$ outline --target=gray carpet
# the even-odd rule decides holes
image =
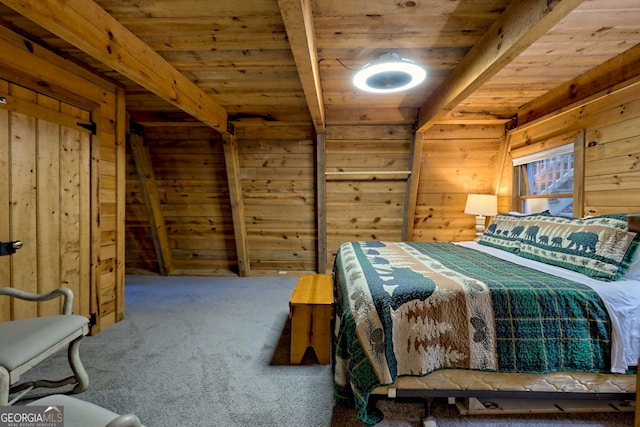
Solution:
[[[241,278],[128,276],[126,280],[126,315],[124,320],[95,336],[86,337],[81,346],[81,356],[90,377],[89,390],[77,396],[120,413],[135,412],[148,427],[200,426],[204,427],[245,426],[324,426],[362,426],[352,409],[333,406],[331,367],[316,365],[312,354],[308,352],[301,366],[289,366],[288,355],[289,336],[288,301],[296,280],[292,277]],[[453,406],[437,399],[432,408],[440,427],[467,426],[479,427],[498,426],[629,426],[633,424],[633,413],[478,416],[461,416]],[[378,426],[420,426],[424,411],[422,403],[382,399],[377,404],[386,417]],[[23,376],[30,379],[43,371],[59,372],[59,376],[67,375],[66,355],[62,352]]]

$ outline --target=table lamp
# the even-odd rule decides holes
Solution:
[[[476,215],[476,227],[475,225],[476,235],[475,240],[478,241],[483,234],[485,229],[485,220],[486,216],[493,216],[497,214],[497,196],[489,194],[468,194],[464,213]]]

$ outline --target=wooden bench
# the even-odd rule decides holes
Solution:
[[[312,347],[320,364],[330,364],[331,334],[331,321],[333,314],[333,302],[334,304],[332,274],[305,274],[300,276],[289,302],[290,309],[291,329],[290,363],[299,365],[308,347]]]

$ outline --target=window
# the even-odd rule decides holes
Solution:
[[[573,216],[574,168],[573,144],[569,144],[514,159],[515,177],[515,183],[520,208],[522,213],[531,213],[540,212],[548,209],[553,215]]]

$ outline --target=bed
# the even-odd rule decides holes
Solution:
[[[640,348],[640,235],[627,229],[628,219],[625,214],[607,215],[582,219],[553,216],[546,212],[532,215],[497,214],[479,242],[437,243],[413,242],[348,242],[341,245],[334,263],[335,319],[332,356],[336,402],[354,406],[358,419],[367,424],[379,423],[382,416],[370,402],[372,395],[435,397],[518,396],[547,398],[561,396],[602,399],[616,397],[633,400],[636,385],[635,378]]]

